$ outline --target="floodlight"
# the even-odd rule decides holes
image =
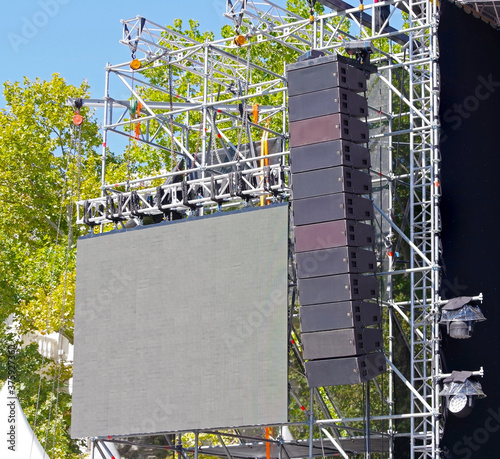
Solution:
[[[440,323],[446,325],[449,336],[456,339],[466,339],[470,338],[473,330],[474,323],[477,322],[486,320],[486,319],[478,306],[468,304],[472,299],[472,297],[459,297],[449,300],[442,308]]]
[[[443,388],[440,392],[439,395],[446,397],[448,410],[457,417],[466,417],[472,410],[476,399],[486,397],[479,382],[473,379],[469,379],[473,376],[473,373],[469,371],[453,371],[452,373],[443,379]]]
[[[471,408],[468,404],[468,398],[466,395],[458,394],[457,395],[450,397],[448,403],[448,407],[449,411],[456,415],[460,417],[466,411],[470,412]]]

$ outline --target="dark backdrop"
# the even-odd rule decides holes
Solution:
[[[477,370],[484,365],[485,377],[480,381],[488,398],[478,401],[472,413],[463,420],[445,413],[446,420],[443,446],[449,453],[444,457],[463,458],[500,458],[500,452],[500,301],[499,293],[500,277],[500,264],[499,223],[497,197],[500,184],[500,126],[498,113],[500,108],[500,32],[446,0],[441,3],[442,13],[439,27],[441,90],[440,116],[442,125],[441,151],[442,155],[442,199],[441,203],[443,256],[444,266],[442,292],[443,298],[483,293],[485,298],[482,309],[488,320],[478,325],[470,340],[450,340],[443,335],[443,356],[444,370]]]

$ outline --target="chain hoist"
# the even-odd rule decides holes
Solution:
[[[312,24],[313,24],[315,20],[314,13],[314,7],[316,3],[316,0],[307,0],[307,2],[309,6],[309,14],[310,14],[309,18],[309,22]]]

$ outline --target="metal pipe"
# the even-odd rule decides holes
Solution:
[[[421,250],[417,246],[413,241],[408,238],[400,228],[396,226],[394,222],[390,219],[374,201],[373,204],[377,211],[379,211],[384,217],[405,241],[409,244],[411,248],[421,256],[426,263],[428,263],[429,267],[433,267],[433,264]],[[412,256],[412,263],[411,261],[412,268],[410,269],[415,269],[413,265],[414,265],[414,260]]]
[[[346,459],[350,459],[349,458],[347,454],[340,444],[340,443],[336,441],[336,440],[326,429],[322,428],[321,429],[321,430],[329,439],[342,456],[343,457]]]
[[[424,412],[420,413],[412,413],[389,415],[372,416],[371,419],[373,421],[380,421],[393,419],[394,420],[399,420],[415,418],[421,418],[429,416],[429,412]],[[334,424],[342,422],[363,422],[365,418],[363,417],[354,417],[350,418],[341,418],[331,419],[317,420],[314,424],[321,425],[325,425]],[[343,425],[342,428],[346,428]]]
[[[170,172],[163,174],[131,180],[128,182],[130,185],[134,184],[138,184],[154,180],[161,179],[183,175],[189,175],[190,173],[197,172],[200,168],[192,168],[190,169]],[[241,164],[245,163],[250,162],[264,158],[262,155],[254,158],[244,158],[237,161],[231,161],[213,165],[206,166],[205,170],[209,171],[210,170],[219,169],[222,167],[227,167],[235,165],[239,163]],[[277,158],[288,154],[288,152],[280,152],[267,155],[267,158]],[[106,188],[110,189],[122,186],[126,186],[127,182],[119,182],[108,185]],[[225,174],[221,174],[222,177]],[[93,200],[88,200],[91,202]],[[255,169],[258,170],[259,168]]]
[[[314,393],[312,387],[310,390],[310,399],[309,420],[309,459],[313,459],[314,455],[313,452],[314,430],[314,406],[313,408],[314,400]]]
[[[424,406],[430,413],[434,413],[433,409],[432,408],[419,392],[415,389],[414,385],[409,382],[394,364],[387,359],[386,360],[387,362],[405,385],[409,388],[411,392]]]
[[[365,458],[370,459],[371,455],[370,453],[371,449],[370,434],[370,379],[365,384],[365,411],[366,415],[365,422]]]
[[[204,49],[203,92],[202,120],[202,141],[201,164],[201,170],[202,178],[205,178],[205,168],[207,164],[206,160],[207,148],[207,124],[208,112],[207,108],[208,100],[208,82],[209,74],[208,76],[209,62],[209,46],[205,46]]]
[[[471,372],[472,374],[472,376],[477,376],[484,377],[484,368],[480,366],[480,370]],[[437,375],[436,374],[436,379],[443,379],[451,376],[451,373],[441,373]]]
[[[101,197],[104,197],[104,191],[106,183],[106,159],[107,151],[106,153],[107,145],[108,129],[107,127],[111,120],[108,120],[109,100],[109,77],[110,73],[109,68],[109,62],[106,67],[105,82],[105,89],[104,112],[103,135],[102,153],[101,178]]]
[[[398,270],[382,272],[375,273],[376,276],[390,276],[399,274],[403,274],[421,272],[429,271],[429,270],[433,268],[426,266],[422,267],[410,269]]]

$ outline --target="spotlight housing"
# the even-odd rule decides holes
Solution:
[[[459,417],[464,417],[472,411],[472,407],[469,403],[469,399],[466,395],[458,394],[453,396],[449,397],[448,402],[448,410],[452,413]]]
[[[443,379],[443,389],[438,394],[446,398],[446,403],[448,410],[454,415],[461,418],[466,417],[472,410],[476,399],[486,397],[479,382],[471,378],[473,373],[469,371],[453,371],[450,375]]]
[[[442,312],[440,322],[441,324],[446,325],[449,336],[456,339],[467,339],[471,337],[475,322],[485,321],[486,319],[478,306],[468,304],[472,299],[472,297],[458,297],[450,300],[442,307]]]

